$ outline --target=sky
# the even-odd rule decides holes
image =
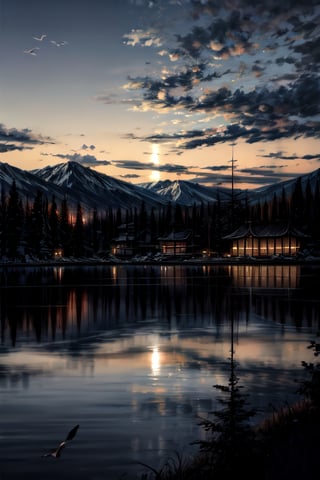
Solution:
[[[0,161],[27,170],[74,161],[116,178],[137,184],[162,180],[190,180],[206,186],[230,186],[233,163],[235,186],[242,188],[257,188],[292,178],[319,169],[320,97],[319,65],[320,59],[320,4],[318,0],[12,0],[0,0]]]

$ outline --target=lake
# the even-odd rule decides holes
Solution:
[[[320,326],[319,267],[308,265],[148,265],[108,265],[103,266],[0,267],[1,289],[0,404],[1,411],[0,446],[0,479],[60,480],[137,479],[147,470],[139,461],[158,469],[167,458],[178,452],[185,458],[199,450],[193,443],[205,437],[198,420],[219,406],[218,399],[223,395],[212,386],[227,384],[230,372],[231,334],[233,338],[237,371],[250,405],[258,410],[252,422],[257,422],[285,403],[300,399],[296,392],[305,374],[300,362],[314,360],[308,343],[316,338]],[[80,425],[76,437],[64,449],[59,459],[41,456],[61,442],[76,423]]]

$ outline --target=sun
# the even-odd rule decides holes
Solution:
[[[157,144],[152,144],[152,148],[151,159],[152,164],[157,167],[160,165],[159,154],[159,145]],[[157,169],[151,170],[150,177],[150,179],[154,182],[159,181],[160,179],[160,172],[158,168]]]
[[[160,172],[157,170],[152,170],[150,174],[150,179],[154,182],[156,182],[160,180],[161,176],[160,177]]]

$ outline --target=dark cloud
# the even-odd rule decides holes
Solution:
[[[166,134],[160,134],[147,137],[144,140],[153,141],[177,141],[193,139],[179,145],[183,149],[190,149],[243,139],[248,143],[254,143],[266,141],[271,141],[282,138],[319,137],[320,131],[320,122],[318,118],[320,111],[320,104],[318,100],[320,96],[320,79],[313,76],[303,75],[288,87],[282,86],[272,90],[267,87],[246,92],[239,89],[233,91],[226,87],[222,87],[217,90],[208,91],[198,99],[189,100],[183,107],[193,112],[201,112],[219,114],[232,118],[232,122],[223,127],[209,129],[188,131]],[[172,107],[177,103],[173,100]],[[168,103],[168,96],[164,102]],[[181,106],[181,96],[179,100]]]
[[[76,153],[73,154],[57,154],[51,155],[55,157],[56,157],[70,161],[74,161],[89,167],[92,166],[110,165],[111,163],[110,161],[104,160],[98,160],[95,156],[87,154],[83,155]]]
[[[201,97],[183,96],[175,96],[170,93],[170,86],[165,91],[164,82],[153,81],[144,79],[140,86],[145,90],[144,100],[152,104],[154,108],[163,109],[169,109],[183,108],[188,111],[222,116],[233,119],[231,123],[225,127],[224,131],[213,131],[207,130],[209,137],[205,138],[205,132],[193,131],[181,133],[156,135],[145,138],[154,141],[174,141],[183,138],[194,138],[198,136],[202,138],[185,144],[184,148],[190,149],[198,146],[211,145],[221,142],[243,138],[249,143],[255,143],[261,141],[271,141],[282,138],[305,136],[319,137],[320,124],[317,118],[320,112],[320,104],[318,100],[320,96],[320,81],[318,77],[305,74],[299,77],[287,86],[280,86],[274,89],[267,87],[254,89],[247,92],[242,89],[232,90],[225,86],[217,89],[208,90]],[[309,119],[315,117],[314,121]]]
[[[31,148],[33,147],[28,147],[16,145],[17,144],[0,143],[0,153],[4,153],[17,150],[20,151]]]
[[[216,166],[208,166],[203,168],[206,169],[213,171],[223,171],[229,169],[231,169],[231,166],[229,165],[218,165],[220,166],[214,165]]]
[[[150,169],[154,165],[153,164],[145,162],[141,162],[134,160],[116,160],[118,161],[113,161],[113,164],[118,167],[121,168],[136,170],[141,170]]]
[[[258,168],[254,168],[250,169],[236,170],[233,180],[236,189],[237,185],[246,184],[250,184],[254,186],[258,186],[265,185],[293,178],[296,178],[296,173],[288,173],[284,174],[270,169],[263,172]],[[213,173],[200,173],[195,177],[189,180],[194,181],[203,184],[213,185],[228,184],[232,183],[232,178],[231,174]]]
[[[0,141],[5,142],[12,142],[12,144],[16,143],[24,145],[33,145],[50,144],[54,143],[50,137],[44,137],[40,135],[34,134],[31,130],[26,128],[21,130],[14,128],[7,128],[2,124],[0,124]],[[23,148],[16,147],[15,149],[18,150]],[[11,148],[12,151],[15,148]]]
[[[162,53],[176,62],[174,67],[163,69],[158,76],[130,77],[126,88],[142,93],[136,104],[142,111],[149,110],[164,113],[182,113],[202,115],[213,128],[170,133],[164,133],[147,137],[143,140],[158,142],[171,142],[172,148],[193,149],[241,139],[248,143],[267,142],[288,138],[319,138],[320,130],[319,116],[320,112],[320,82],[319,78],[320,48],[319,25],[318,0],[292,0],[260,2],[249,0],[228,0],[223,3],[219,0],[191,0],[184,5],[191,8],[192,24],[188,30],[176,34],[175,39]],[[243,86],[239,85],[239,79],[243,80]]]
[[[300,159],[307,160],[315,160],[319,161],[320,159],[320,153],[318,154],[310,155],[312,154],[307,154],[300,156],[296,154],[292,155],[287,155],[280,151],[276,152],[271,152],[265,155],[260,155],[260,157],[267,158],[272,158],[286,160],[290,160],[288,161],[295,160],[302,160]]]
[[[120,175],[121,178],[128,179],[133,179],[140,178],[140,175],[136,174],[128,174],[124,175]]]
[[[277,181],[281,181],[283,179],[280,175],[276,178],[274,175],[266,176],[258,175],[256,176],[252,175],[248,175],[238,174],[234,177],[234,185],[237,189],[237,185],[246,184],[256,185],[257,186],[275,182],[275,178]],[[195,181],[202,184],[214,185],[227,184],[231,184],[232,180],[232,176],[226,174],[208,173],[195,176],[195,177],[190,179],[191,181]]]
[[[258,167],[254,168],[249,168],[239,169],[238,171],[242,174],[246,174],[248,175],[257,177],[258,176],[263,176],[264,178],[268,177],[269,179],[272,177],[274,181],[275,177],[278,181],[279,178],[283,179],[286,178],[295,178],[296,176],[296,172],[295,174],[291,173],[284,173],[282,172],[280,173],[276,170],[271,169],[273,168],[265,168]]]
[[[170,173],[185,174],[194,174],[194,172],[191,172],[189,167],[183,165],[173,164],[154,164],[150,162],[141,162],[134,160],[118,160],[111,162],[116,166],[120,168],[130,169],[135,170],[148,170],[164,172]]]
[[[88,146],[89,145],[83,144],[81,148],[81,149],[86,150],[95,150],[96,146],[95,148],[95,145],[92,144]]]
[[[191,32],[186,35],[177,35],[177,41],[180,47],[193,58],[199,58],[204,52],[213,51],[217,57],[225,59],[231,56],[235,56],[241,53],[251,53],[253,45],[250,40],[251,34],[254,30],[253,22],[246,13],[242,14],[240,10],[234,9],[229,9],[231,10],[227,15],[215,16],[209,26],[197,26],[193,28]],[[203,10],[204,14],[208,10]]]

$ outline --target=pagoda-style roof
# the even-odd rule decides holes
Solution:
[[[186,230],[182,231],[178,231],[178,232],[173,231],[167,235],[163,236],[158,238],[159,241],[176,241],[174,242],[180,241],[184,241],[189,239],[192,233],[192,231],[190,230]]]
[[[286,223],[280,223],[264,225],[255,225],[255,226],[250,223],[241,226],[233,232],[223,238],[227,240],[235,240],[248,237],[263,238],[279,238],[290,235],[290,236],[298,238],[305,238],[308,236]]]

